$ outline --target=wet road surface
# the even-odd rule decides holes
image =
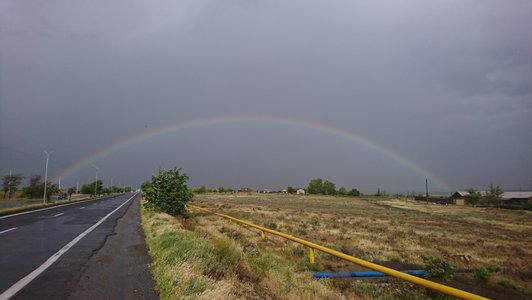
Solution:
[[[40,211],[0,218],[0,293],[0,299],[34,299],[38,298],[59,299],[158,299],[157,295],[153,289],[154,284],[147,270],[149,260],[140,227],[139,208],[139,196],[135,194],[126,194],[110,198],[87,201]]]

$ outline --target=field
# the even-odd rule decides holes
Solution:
[[[492,270],[482,281],[472,273],[456,274],[449,285],[495,299],[525,299],[531,297],[532,259],[532,223],[531,212],[496,209],[437,205],[389,198],[359,198],[265,194],[203,194],[194,196],[194,204],[204,207],[308,240],[362,259],[398,269],[423,268],[422,254],[445,259],[457,268]],[[355,278],[311,279],[311,273],[317,271],[357,271],[365,269],[352,263],[318,252],[315,265],[308,264],[307,248],[278,237],[268,236],[263,240],[257,231],[193,209],[189,219],[174,218],[163,214],[144,211],[144,226],[154,261],[152,268],[158,282],[162,298],[180,297],[184,298],[267,299],[402,299],[435,297],[433,293],[396,279],[359,279]],[[177,255],[170,250],[187,239],[190,249],[183,248]],[[178,278],[183,272],[188,273],[188,282]],[[168,255],[176,256],[169,264]]]

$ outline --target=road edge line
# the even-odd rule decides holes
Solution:
[[[96,223],[87,229],[47,259],[43,264],[23,278],[18,281],[9,288],[0,294],[0,300],[9,299],[15,295],[37,277],[41,274],[55,262],[64,254],[84,237],[91,232],[113,214],[126,204],[132,199],[139,194],[135,194],[119,206],[105,216]]]

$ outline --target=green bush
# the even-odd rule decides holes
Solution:
[[[149,209],[153,209],[167,213],[171,215],[186,215],[186,210],[185,205],[192,199],[193,195],[186,185],[188,178],[187,174],[180,174],[181,169],[175,168],[171,170],[159,170],[158,175],[152,177],[151,185],[148,186],[146,190],[146,198],[145,207]]]
[[[425,265],[426,277],[429,279],[437,281],[444,283],[448,283],[453,279],[454,266],[449,262],[441,258],[435,257],[428,255],[421,255]]]
[[[491,276],[491,272],[488,269],[481,267],[477,268],[475,268],[473,272],[475,280],[479,283],[483,285],[485,285],[488,283]]]

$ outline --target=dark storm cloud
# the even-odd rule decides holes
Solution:
[[[0,143],[39,157],[44,149],[54,149],[56,161],[69,165],[123,138],[173,122],[222,115],[273,115],[311,120],[350,131],[359,132],[425,167],[457,188],[483,187],[493,182],[509,189],[532,188],[532,34],[532,4],[528,1],[334,1],[330,2],[294,1],[160,1],[154,2],[2,1],[0,15]],[[339,139],[327,139],[323,134],[284,127],[262,128],[257,123],[229,127],[191,129],[132,146],[95,163],[101,165],[106,177],[121,177],[137,185],[161,166],[183,166],[191,175],[193,184],[278,187],[306,184],[312,177],[328,177],[339,185],[356,186],[371,191],[381,186],[398,192],[423,188],[424,176],[360,145],[345,144]],[[0,166],[4,174],[12,168],[26,174],[42,172],[42,161],[2,148]],[[82,170],[69,181],[88,180],[92,170]],[[307,144],[309,139],[325,139],[323,145]],[[59,165],[51,171],[59,176]]]

